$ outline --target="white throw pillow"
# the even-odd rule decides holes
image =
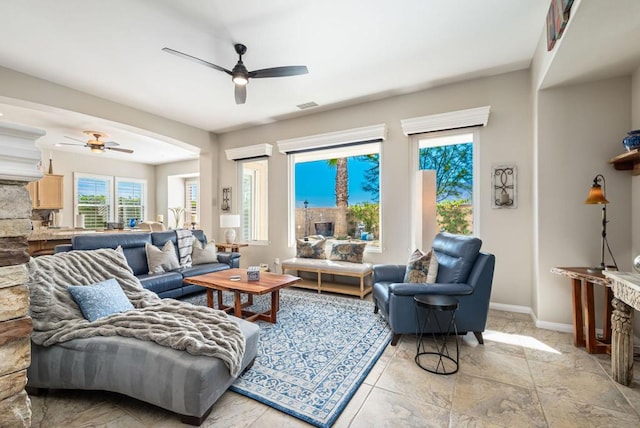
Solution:
[[[166,272],[180,268],[179,262],[177,256],[174,245],[171,241],[167,241],[161,250],[153,245],[146,242],[145,246],[146,253],[149,270],[149,274],[161,273]]]
[[[207,244],[205,248],[203,248],[201,241],[195,238],[193,242],[192,253],[192,264],[196,265],[208,263],[213,263],[217,262],[217,248],[214,240]]]

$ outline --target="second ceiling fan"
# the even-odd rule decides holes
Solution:
[[[161,50],[195,62],[225,73],[231,76],[235,86],[235,96],[236,104],[244,104],[246,100],[246,86],[251,78],[262,78],[291,76],[307,74],[308,70],[306,66],[285,66],[268,68],[252,71],[248,71],[242,60],[242,56],[246,53],[247,49],[245,45],[241,44],[234,44],[235,50],[239,57],[239,59],[235,66],[230,70],[182,52],[166,47]]]
[[[126,153],[133,153],[133,150],[119,147],[119,143],[112,141],[103,141],[99,139],[108,137],[108,135],[104,133],[96,131],[83,131],[83,133],[94,138],[85,142],[85,141],[76,138],[65,136],[65,138],[83,143],[82,145],[71,143],[57,143],[56,146],[68,145],[77,146],[81,146],[89,148],[93,153],[102,153],[106,150],[111,150]]]

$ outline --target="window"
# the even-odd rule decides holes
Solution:
[[[84,227],[92,229],[106,227],[109,220],[110,222],[110,209],[112,198],[112,181],[111,177],[105,176],[93,176],[75,173],[75,198],[76,214],[84,214]]]
[[[128,224],[129,219],[134,218],[138,221],[144,220],[146,207],[146,180],[122,178],[78,173],[74,173],[74,181],[75,193],[74,197],[75,213],[84,215],[84,227],[91,229],[107,227],[109,222]]]
[[[196,179],[185,179],[185,207],[187,207],[187,214],[191,216],[189,218],[193,218],[192,216],[196,216],[198,219],[199,204],[198,206],[199,196],[199,181]]]
[[[130,179],[116,178],[116,198],[117,202],[116,211],[117,212],[116,219],[118,223],[128,224],[129,220],[133,217],[138,222],[144,220],[144,215],[145,209],[144,204],[146,200],[145,195],[145,181]]]
[[[475,192],[476,174],[475,161],[477,157],[474,153],[476,149],[474,144],[475,134],[466,130],[460,130],[416,135],[418,150],[418,170],[436,170],[436,203],[438,228],[452,233],[467,234],[472,234],[477,223],[474,219],[475,207]]]
[[[379,247],[381,233],[379,217],[379,174],[380,142],[343,146],[292,154],[293,168],[293,184],[295,196],[295,237],[299,239],[311,235],[321,235],[338,239],[354,238],[371,241],[369,246]]]
[[[239,188],[242,190],[240,203],[241,229],[241,240],[248,242],[255,241],[268,241],[268,159],[251,159],[247,160],[237,161],[240,168],[239,180],[240,178]]]

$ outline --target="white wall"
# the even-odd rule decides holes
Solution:
[[[384,123],[388,125],[388,139],[382,143],[381,160],[381,184],[383,251],[379,254],[366,253],[365,260],[376,263],[405,263],[411,251],[411,222],[410,180],[414,179],[416,173],[410,170],[410,139],[402,133],[400,120],[408,118],[488,105],[492,108],[488,126],[479,130],[480,200],[480,211],[474,214],[480,219],[480,236],[484,241],[483,250],[496,254],[497,260],[492,300],[496,302],[527,306],[531,305],[531,234],[532,214],[531,191],[531,148],[532,132],[530,103],[529,74],[526,70],[456,84],[345,108],[315,114],[219,135],[220,150],[261,143],[274,143],[279,140]],[[287,157],[275,150],[269,162],[270,184],[270,246],[264,247],[255,246],[242,250],[242,266],[264,262],[273,265],[273,259],[291,257],[296,251],[287,245]],[[518,208],[511,210],[496,210],[491,208],[491,163],[515,162],[518,166]],[[220,187],[233,186],[233,207],[237,207],[236,164],[221,157],[219,164]]]
[[[632,76],[631,91],[631,125],[630,129],[640,129],[640,67],[638,67]],[[636,176],[632,178],[632,219],[638,219],[640,215],[640,176]],[[634,257],[640,254],[640,222],[634,221],[631,225],[633,239],[632,246],[632,253]]]
[[[184,185],[180,190],[182,193],[174,200],[169,200],[176,195],[170,195],[169,184],[170,177],[199,174],[200,163],[198,159],[160,165],[155,168],[156,177],[155,186],[156,210],[156,214],[163,214],[166,226],[172,224],[172,218],[168,210],[169,207],[184,206]]]
[[[630,266],[631,237],[629,231],[631,220],[631,179],[628,172],[615,171],[607,161],[622,152],[621,140],[630,125],[630,79],[626,77],[578,85],[544,90],[539,92],[537,117],[538,125],[536,154],[539,166],[537,173],[538,196],[537,221],[538,280],[534,287],[538,299],[537,318],[549,322],[571,324],[570,280],[550,273],[553,266],[583,266],[598,265],[600,258],[601,206],[583,205],[593,180],[598,173],[605,175],[608,204],[608,238],[620,269],[627,270]]]
[[[62,227],[73,227],[74,209],[74,172],[119,177],[146,179],[148,187],[147,217],[151,219],[155,218],[156,202],[154,191],[156,174],[154,166],[96,156],[85,155],[59,151],[51,151],[54,174],[64,175],[64,207],[61,211],[63,216]],[[41,155],[46,169],[48,168],[49,151]]]
[[[0,67],[0,97],[25,101],[81,113],[119,123],[136,129],[145,134],[150,134],[178,144],[186,143],[200,148],[200,170],[202,183],[201,202],[202,227],[206,230],[214,230],[215,226],[212,221],[213,211],[217,204],[216,191],[218,186],[216,170],[217,158],[216,137],[207,131],[97,97],[2,67]]]

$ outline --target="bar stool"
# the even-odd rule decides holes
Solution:
[[[414,301],[416,310],[416,326],[420,329],[420,315],[421,309],[426,310],[425,318],[421,329],[416,332],[417,340],[417,350],[415,358],[416,364],[422,369],[435,374],[448,375],[456,373],[459,367],[459,342],[456,323],[456,312],[459,306],[459,302],[455,297],[440,295],[419,295],[414,297]],[[435,345],[435,351],[427,351],[424,344],[424,332],[433,318],[437,327],[437,331],[432,329],[431,335]],[[450,318],[445,330],[436,312],[449,312]],[[453,332],[455,340],[455,356],[450,353],[447,342]],[[432,360],[432,366],[427,366],[421,362],[420,357],[425,355],[434,357],[426,360]],[[436,337],[441,336],[440,340]],[[445,364],[452,367],[446,367]]]

